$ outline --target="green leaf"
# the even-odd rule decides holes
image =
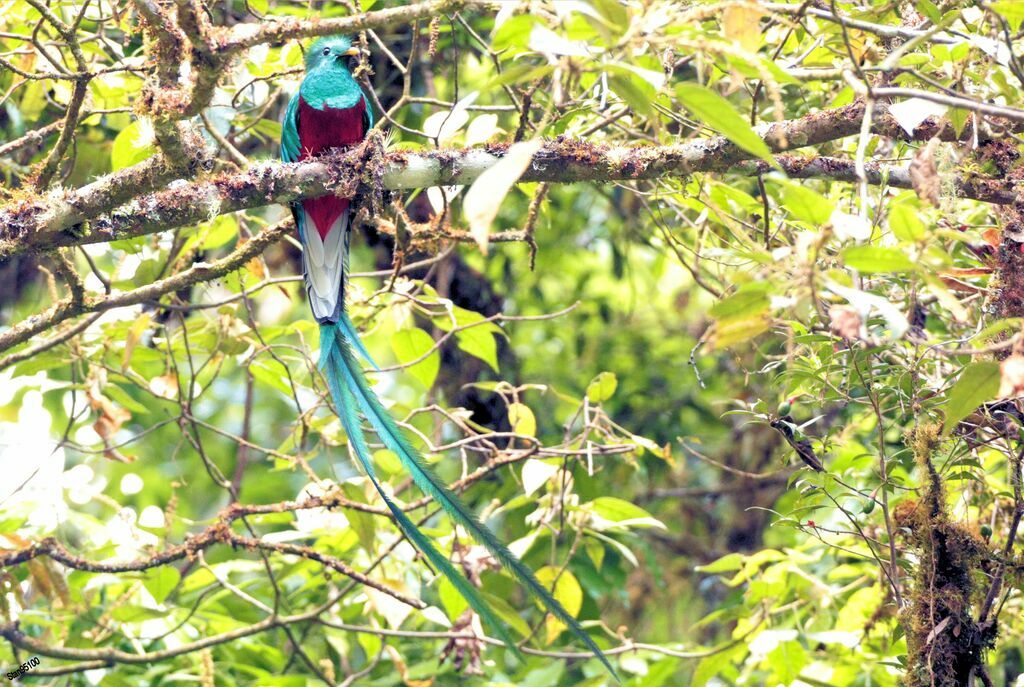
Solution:
[[[362,547],[368,551],[374,551],[376,539],[376,518],[372,515],[352,508],[345,510],[345,515],[356,534]],[[346,497],[351,501],[359,503],[365,502],[365,495],[359,485],[351,482],[343,482],[341,486]]]
[[[881,591],[876,587],[866,587],[854,591],[841,606],[835,621],[834,630],[855,633],[864,627],[870,620],[884,602]]]
[[[115,384],[108,384],[103,389],[103,393],[111,399],[128,410],[133,414],[146,414],[152,412],[152,409],[140,403],[130,396],[126,390]]]
[[[771,325],[771,319],[766,313],[745,319],[733,319],[716,322],[712,334],[709,338],[709,348],[716,350],[729,347],[753,338],[768,330]]]
[[[947,394],[947,403],[945,407],[945,422],[942,435],[947,437],[962,419],[968,416],[982,403],[994,398],[998,392],[1000,384],[1000,365],[996,362],[986,361],[971,363],[965,368],[957,381]]]
[[[508,417],[514,433],[529,436],[536,436],[536,422],[535,417],[531,409],[527,406],[521,403],[511,403],[508,408]]]
[[[536,571],[536,576],[539,582],[550,591],[554,585],[552,596],[559,601],[571,617],[576,617],[579,613],[582,606],[583,596],[582,588],[574,575],[569,570],[553,566],[546,566]],[[548,613],[545,619],[546,638],[548,645],[566,628],[565,624]]]
[[[13,368],[16,376],[30,376],[40,372],[68,365],[66,359],[55,351],[47,351],[40,354],[37,354],[19,363]]]
[[[503,330],[493,322],[484,322],[484,317],[479,313],[452,305],[449,312],[433,318],[433,324],[443,331],[450,331],[455,327],[463,327],[455,335],[459,349],[484,361],[496,372],[498,372],[497,347],[494,335],[504,335]]]
[[[394,333],[390,343],[393,350],[400,363],[407,364],[424,356],[436,344],[426,331],[418,328],[401,329]],[[440,367],[440,356],[438,351],[434,350],[421,361],[407,368],[408,372],[428,389],[432,386]]]
[[[801,671],[810,661],[801,643],[794,640],[781,642],[767,655],[767,662],[778,679],[778,683],[787,685],[795,681]]]
[[[438,594],[445,611],[450,619],[455,620],[469,607],[468,603],[464,598],[447,578],[441,578],[438,584]]]
[[[816,226],[820,226],[830,222],[835,208],[835,203],[812,189],[800,184],[773,176],[773,180],[780,186],[784,208],[795,218]]]
[[[770,285],[766,283],[754,283],[745,285],[732,294],[722,299],[711,308],[710,315],[720,322],[742,320],[767,312],[770,307],[770,300],[768,294]]]
[[[916,265],[902,250],[895,248],[862,245],[860,246],[852,246],[843,251],[843,258],[846,265],[865,274],[882,273],[894,273],[911,272],[916,269]]]
[[[609,85],[614,92],[625,101],[628,106],[634,111],[648,117],[654,114],[653,103],[658,93],[651,84],[636,74],[624,68],[619,68],[609,75],[608,80]]]
[[[109,613],[111,618],[116,621],[124,623],[140,623],[147,620],[164,619],[168,617],[168,611],[150,608],[135,604],[128,604],[113,608]]]
[[[256,121],[253,126],[252,130],[264,138],[269,141],[279,141],[282,133],[282,124],[275,120],[263,118]]]
[[[684,83],[676,86],[676,95],[680,102],[700,121],[723,135],[743,150],[763,159],[773,165],[777,166],[767,145],[754,131],[748,122],[738,114],[730,102],[710,89],[696,84]]]
[[[620,27],[624,30],[629,24],[629,15],[627,10],[619,0],[593,0],[593,5],[602,16],[611,26]]]
[[[589,504],[595,515],[621,528],[638,527],[652,527],[665,529],[664,524],[642,508],[625,500],[614,497],[603,496],[595,499]],[[610,529],[607,527],[601,527],[599,522],[595,529]]]
[[[546,65],[535,66],[528,64],[522,64],[513,66],[507,69],[486,84],[486,89],[495,89],[507,85],[532,82],[542,78],[551,73],[554,69],[553,65],[544,64]]]
[[[1010,25],[1014,31],[1018,31],[1022,23],[1024,23],[1024,4],[1018,0],[998,0],[987,5],[988,9],[1002,16]]]
[[[1024,318],[1007,318],[994,321],[983,329],[971,339],[971,344],[977,348],[982,348],[996,342],[1005,336],[1010,335],[1024,326]]]
[[[497,343],[491,329],[487,327],[475,327],[458,331],[456,335],[456,339],[459,349],[487,363],[494,371],[498,373]]]
[[[920,217],[920,211],[907,202],[897,202],[890,208],[888,220],[889,226],[895,236],[902,241],[910,243],[915,243],[924,238],[926,231],[925,226]]]
[[[165,567],[152,568],[146,571],[143,581],[143,585],[152,596],[157,603],[163,603],[168,596],[178,584],[180,580],[180,574],[177,569],[172,566],[163,566]]]
[[[531,634],[531,630],[528,624],[510,604],[504,598],[482,591],[481,595],[485,601],[499,619],[505,623],[518,634],[523,637],[527,637]]]
[[[150,258],[140,262],[130,281],[135,287],[142,287],[152,283],[159,278],[166,263],[166,259]]]
[[[292,392],[291,388],[286,378],[285,370],[282,365],[272,359],[260,358],[249,365],[249,370],[256,380],[278,391],[287,396],[291,396]],[[138,359],[141,350],[137,350],[132,361]]]
[[[145,133],[139,121],[135,121],[121,131],[115,138],[111,151],[112,172],[127,167],[142,161],[155,154],[152,136]]]
[[[491,48],[495,53],[511,48],[523,50],[527,49],[532,31],[535,26],[542,23],[539,17],[529,13],[523,13],[509,18],[505,21],[494,32],[491,39]]]
[[[722,652],[715,653],[701,660],[697,665],[690,683],[690,687],[705,687],[712,678],[717,678],[728,681],[724,684],[736,684],[737,664],[741,666],[743,657],[747,654],[747,642],[740,642],[735,646]]]
[[[956,136],[960,137],[968,121],[970,120],[971,112],[968,110],[960,108],[950,108],[946,113],[947,118],[953,126]]]
[[[741,569],[744,563],[744,556],[739,553],[730,553],[706,565],[694,567],[696,571],[704,573],[715,573],[736,571]]]
[[[205,250],[211,250],[225,245],[237,236],[238,232],[238,223],[235,215],[222,215],[208,223],[204,223],[201,230],[202,240],[202,248]]]
[[[381,449],[373,452],[373,457],[374,461],[383,472],[394,475],[398,474],[404,470],[401,462],[397,455],[389,449]]]
[[[930,20],[936,25],[941,23],[942,19],[942,15],[934,3],[929,0],[916,0],[915,6],[919,12]]]
[[[617,387],[617,378],[615,374],[611,372],[602,372],[589,383],[586,393],[588,399],[593,403],[601,403],[611,398],[615,392]]]
[[[598,540],[593,538],[587,537],[584,541],[584,548],[588,556],[594,565],[595,569],[600,571],[605,557],[606,546]]]

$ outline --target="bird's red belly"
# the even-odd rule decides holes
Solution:
[[[353,108],[343,109],[326,108],[319,110],[309,105],[300,97],[299,101],[298,124],[300,144],[300,160],[310,158],[328,149],[353,145],[362,141],[365,134],[364,125],[365,101],[361,98]],[[325,238],[334,222],[348,210],[350,200],[331,195],[302,200],[302,205],[321,237]]]

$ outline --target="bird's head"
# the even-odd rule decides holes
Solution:
[[[307,72],[323,69],[342,69],[350,72],[355,67],[360,52],[358,48],[353,46],[351,38],[347,36],[331,36],[318,39],[310,47],[306,53],[305,60]]]

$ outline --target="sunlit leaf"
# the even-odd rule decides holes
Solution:
[[[570,616],[577,617],[582,606],[583,596],[582,589],[578,581],[571,571],[550,566],[546,566],[535,571],[538,580],[545,588],[550,589],[554,585],[552,596],[563,606]],[[548,614],[545,621],[546,635],[546,642],[549,646],[567,626],[550,614]]]
[[[784,208],[791,215],[812,225],[821,226],[831,221],[836,208],[835,203],[807,186],[800,183],[773,176],[773,181],[781,187]]]
[[[618,383],[616,375],[611,372],[602,372],[590,382],[587,388],[587,397],[593,403],[601,403],[611,398],[615,392]]]
[[[530,459],[524,462],[521,472],[524,492],[528,497],[542,487],[553,476],[559,471],[558,466],[545,461],[534,459]]]
[[[676,95],[679,100],[696,118],[709,127],[719,132],[742,149],[775,165],[771,151],[762,139],[753,130],[749,123],[737,113],[732,104],[720,95],[705,87],[690,83],[676,85]]]
[[[181,578],[177,569],[172,566],[160,566],[146,571],[143,578],[143,584],[152,596],[156,603],[163,603],[178,584]]]
[[[512,145],[498,163],[483,172],[467,191],[463,204],[464,210],[473,237],[483,253],[487,253],[491,225],[503,200],[511,188],[531,163],[533,156],[541,147],[541,141],[530,141]]]
[[[140,120],[136,120],[117,134],[114,140],[111,152],[111,166],[115,171],[135,164],[155,154],[153,133],[151,125]]]
[[[890,248],[866,245],[852,246],[843,251],[843,259],[846,265],[865,274],[884,273],[896,273],[911,272],[916,270],[916,265],[905,252],[897,248]]]
[[[436,343],[427,332],[418,328],[409,328],[396,331],[390,341],[391,347],[399,361],[403,365],[420,360],[407,368],[408,373],[418,380],[428,389],[432,386],[440,368],[440,354],[438,350],[430,351]]]
[[[981,404],[996,397],[1000,385],[1000,363],[985,361],[979,361],[968,365],[947,394],[947,402],[944,407],[945,417],[943,435],[948,436],[962,420],[975,410]]]
[[[470,123],[465,134],[465,146],[470,147],[489,141],[496,133],[498,129],[498,119],[497,115],[491,113],[487,113],[476,116]]]
[[[514,433],[529,436],[536,436],[536,420],[532,411],[529,407],[521,403],[511,403],[508,408],[508,417]]]

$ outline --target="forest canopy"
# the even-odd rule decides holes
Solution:
[[[6,0],[0,7],[0,466],[0,667],[7,679],[69,686],[544,685],[890,685],[954,687],[1024,685],[1021,524],[1024,513],[1024,198],[1022,194],[1024,3],[1017,0],[806,0],[802,2],[637,0],[342,0]],[[323,198],[343,209],[352,242],[343,298],[368,360],[342,381],[373,392],[432,471],[530,570],[568,616],[552,614],[411,469],[403,447],[388,441],[364,396],[356,418],[331,367],[360,346],[335,348],[302,276],[331,244],[308,208]],[[340,36],[321,57],[346,61],[361,112],[359,136],[311,149],[296,94],[320,63],[314,39]],[[495,618],[483,619],[468,599],[481,598]]]

